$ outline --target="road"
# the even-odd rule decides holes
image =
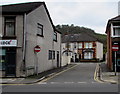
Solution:
[[[3,86],[3,92],[118,92],[118,86],[117,84],[103,83],[95,80],[94,78],[95,74],[96,64],[94,63],[78,63],[77,65],[72,68],[68,70],[66,70],[58,74],[56,74],[56,75],[46,79],[38,83],[30,85],[8,85]]]

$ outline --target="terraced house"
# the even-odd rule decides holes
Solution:
[[[75,62],[84,61],[89,61],[87,62],[95,61],[99,61],[103,59],[103,43],[102,43],[97,39],[94,37],[85,33],[81,33],[79,34],[73,34],[65,35],[62,39],[62,54],[66,52],[67,53],[68,51],[68,55],[71,56],[71,61]]]
[[[14,4],[8,5],[4,5],[0,6],[0,9],[2,9],[2,15],[0,15],[0,38],[1,36],[0,43],[0,58],[1,56],[0,60],[0,76],[3,77],[16,77],[27,76],[40,73],[54,68],[60,67],[61,61],[60,57],[61,51],[60,47],[61,41],[61,33],[55,29],[51,18],[47,8],[44,2],[31,2],[29,3]]]

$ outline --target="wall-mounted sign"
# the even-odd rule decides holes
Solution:
[[[36,47],[35,45],[34,51],[38,53],[39,52],[41,51],[41,47],[37,45]]]
[[[17,45],[17,40],[0,40],[0,47],[16,47]]]
[[[118,51],[119,49],[119,45],[113,45],[112,48],[113,51]]]

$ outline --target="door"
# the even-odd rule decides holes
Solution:
[[[6,48],[6,76],[15,76],[16,74],[16,49],[14,48]]]
[[[59,51],[57,51],[57,67],[59,67]]]

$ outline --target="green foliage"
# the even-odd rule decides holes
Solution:
[[[86,33],[96,38],[101,42],[103,43],[104,47],[104,54],[105,54],[107,50],[106,51],[107,47],[106,43],[107,45],[106,40],[106,35],[105,34],[101,34],[97,33],[93,30],[89,28],[86,27],[74,26],[74,24],[70,24],[72,25],[57,25],[56,28],[58,30],[62,33],[62,37],[67,34],[73,34]]]

